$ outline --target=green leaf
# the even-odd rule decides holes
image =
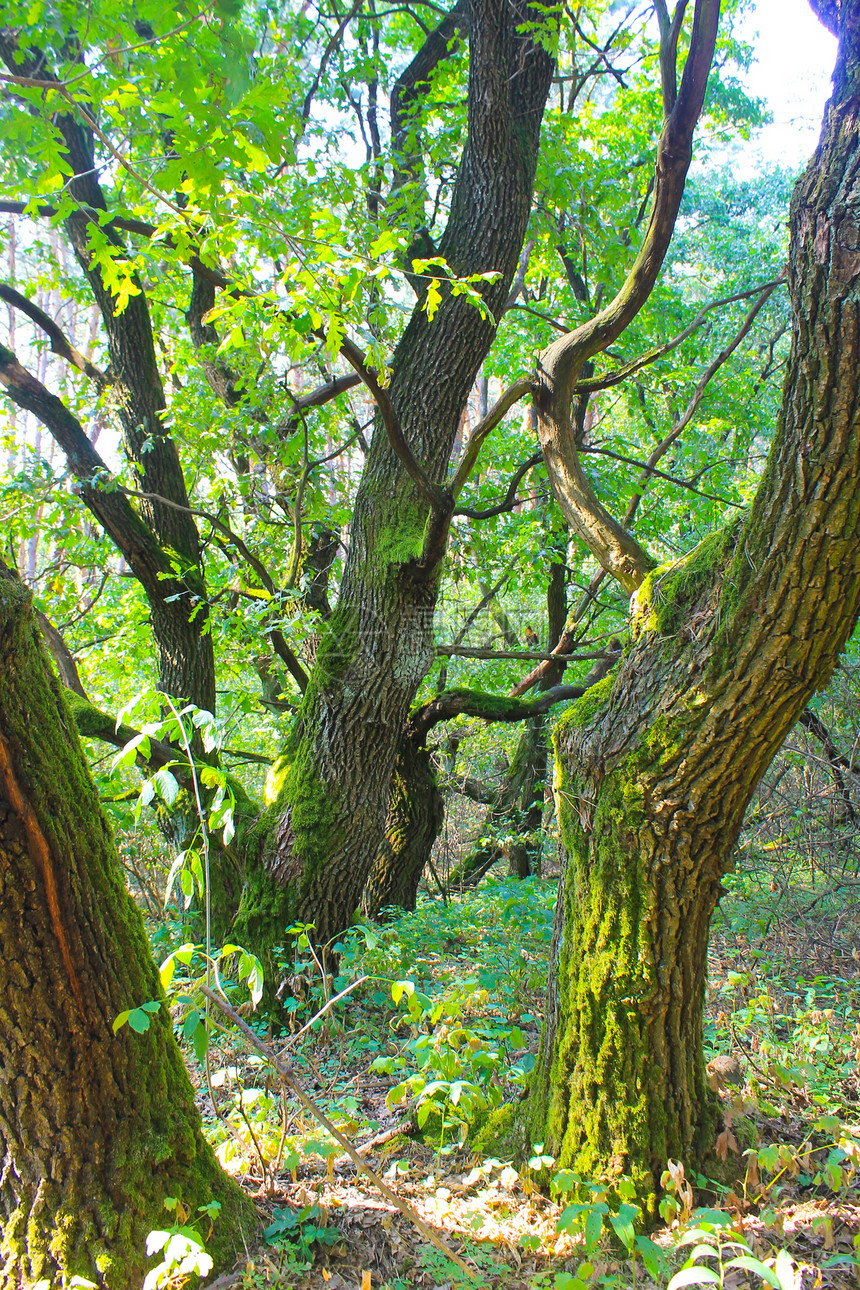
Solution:
[[[167,991],[172,981],[175,972],[176,962],[176,957],[175,953],[171,953],[162,963],[159,969],[159,973],[160,983],[163,990]]]
[[[610,1222],[617,1236],[629,1253],[633,1247],[635,1234],[632,1220],[624,1216],[620,1211],[618,1215],[609,1215]],[[626,1208],[630,1210],[630,1206],[621,1206],[622,1210]],[[638,1210],[634,1210],[634,1213],[638,1214]]]
[[[440,288],[440,281],[437,277],[432,277],[427,290],[425,305],[425,309],[428,319],[432,321],[437,311],[442,299]]]
[[[192,1034],[192,1041],[198,1061],[202,1064],[205,1060],[206,1054],[208,1050],[209,1041],[208,1030],[202,1019]]]
[[[386,1105],[390,1108],[401,1103],[406,1098],[408,1090],[406,1083],[402,1082],[390,1089],[386,1097]]]
[[[673,1276],[666,1290],[681,1290],[682,1287],[692,1285],[721,1284],[720,1276],[713,1270],[703,1267],[690,1267],[682,1270]]]
[[[777,1290],[781,1290],[780,1280],[775,1271],[756,1258],[750,1255],[743,1255],[729,1261],[725,1265],[726,1269],[738,1267],[754,1273]]]
[[[201,1014],[197,1008],[190,1010],[183,1023],[183,1033],[186,1039],[191,1040],[194,1033],[200,1022]]]
[[[151,779],[160,798],[170,807],[174,804],[179,794],[180,788],[179,784],[175,777],[167,767],[161,767]]]
[[[585,1235],[586,1251],[589,1256],[597,1249],[602,1235],[604,1214],[598,1206],[590,1208],[585,1225]]]
[[[112,1024],[113,1033],[116,1034],[122,1026],[128,1022],[131,1010],[126,1010],[117,1015]]]
[[[646,1269],[653,1280],[658,1281],[665,1279],[669,1271],[669,1265],[664,1251],[649,1238],[643,1235],[637,1235],[634,1242],[636,1251],[640,1254]]]
[[[137,1033],[145,1033],[150,1027],[150,1017],[147,1012],[142,1008],[134,1008],[129,1012],[128,1019],[128,1023],[130,1028]]]
[[[787,1250],[781,1249],[777,1255],[774,1270],[782,1290],[795,1290],[796,1281],[794,1263]]]

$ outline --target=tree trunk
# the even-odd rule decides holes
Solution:
[[[407,734],[401,741],[390,786],[385,833],[369,875],[362,899],[362,906],[366,915],[374,917],[387,906],[398,906],[405,910],[415,910],[418,886],[436,840],[444,824],[444,803],[438,787],[430,751]]]
[[[126,1025],[115,1037],[111,1024],[120,1011],[159,997],[160,988],[140,917],[125,890],[119,862],[70,717],[39,641],[27,591],[0,565],[0,914],[0,1139],[4,1160],[0,1185],[0,1285],[11,1287],[78,1274],[102,1286],[126,1290],[143,1276],[146,1233],[169,1222],[163,1199],[178,1196],[195,1217],[198,1206],[216,1198],[223,1206],[208,1248],[224,1260],[256,1226],[253,1207],[220,1169],[201,1132],[192,1092],[165,1007],[152,1016],[149,1031],[138,1036]]]
[[[544,795],[548,761],[546,717],[541,715],[529,719],[521,735],[508,774],[495,802],[484,821],[482,832],[491,836],[472,850],[451,877],[451,888],[477,885],[480,880],[499,859],[507,855],[509,874],[522,879],[538,871],[540,863]],[[547,651],[556,648],[564,628],[566,615],[565,562],[552,561],[547,589]],[[538,687],[541,692],[549,691],[559,682],[565,671],[565,663],[554,663],[542,676]]]
[[[424,551],[429,505],[396,456],[379,419],[359,488],[339,601],[323,635],[300,715],[273,786],[277,798],[259,872],[250,877],[236,923],[237,934],[261,950],[282,938],[285,917],[315,924],[316,939],[322,945],[352,921],[384,830],[389,786],[400,736],[417,690],[433,659],[433,617],[441,555]],[[475,0],[470,21],[469,132],[453,194],[450,217],[438,249],[457,274],[497,270],[500,278],[485,285],[484,297],[493,317],[500,316],[517,263],[530,212],[541,119],[552,70],[551,58],[530,32],[543,16],[520,3],[504,5],[495,0]],[[418,306],[393,357],[389,397],[411,452],[435,484],[444,480],[461,415],[477,372],[494,338],[495,325],[462,297],[445,291],[433,320]]]
[[[792,200],[789,281],[795,326],[780,419],[765,474],[746,522],[713,535],[682,560],[649,575],[632,600],[634,643],[615,675],[574,705],[555,731],[557,802],[569,867],[561,880],[545,1027],[529,1111],[529,1132],[563,1163],[589,1174],[632,1175],[648,1211],[655,1212],[660,1174],[669,1156],[697,1164],[713,1143],[714,1113],[706,1089],[702,1048],[702,1019],[709,924],[748,804],[767,766],[815,691],[824,687],[860,613],[860,126],[860,0],[842,0],[838,61],[821,143]]]

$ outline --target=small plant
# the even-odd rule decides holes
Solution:
[[[196,1226],[188,1225],[188,1211],[177,1198],[165,1198],[165,1208],[176,1214],[178,1223],[167,1229],[157,1229],[150,1232],[146,1240],[146,1250],[148,1257],[162,1252],[161,1262],[147,1273],[141,1290],[162,1290],[185,1286],[193,1276],[206,1276],[214,1266],[211,1256],[206,1252],[204,1240]],[[198,1212],[209,1219],[209,1234],[221,1208],[220,1203],[214,1200],[199,1207]]]
[[[296,1211],[282,1208],[274,1211],[273,1222],[264,1230],[264,1239],[270,1244],[290,1254],[299,1266],[311,1267],[313,1257],[313,1245],[333,1246],[341,1239],[337,1228],[327,1225],[318,1205],[312,1205]]]
[[[781,1250],[775,1258],[764,1262],[756,1257],[750,1247],[732,1225],[732,1217],[722,1211],[705,1210],[694,1212],[695,1226],[684,1233],[679,1243],[681,1247],[694,1246],[682,1268],[670,1281],[667,1290],[678,1290],[691,1285],[725,1285],[728,1274],[736,1270],[747,1272],[775,1290],[794,1290],[796,1283],[793,1261],[786,1250]]]
[[[477,1112],[499,1105],[504,1095],[499,1074],[504,1067],[507,1052],[521,1050],[525,1041],[519,1028],[468,1023],[463,1019],[466,1007],[486,1002],[486,992],[462,986],[436,1000],[416,990],[413,981],[400,981],[391,986],[392,1000],[403,1008],[395,1026],[409,1026],[413,1034],[397,1055],[377,1058],[370,1069],[385,1072],[407,1072],[410,1066],[417,1067],[389,1092],[386,1101],[390,1107],[412,1100],[418,1127],[423,1129],[433,1115],[439,1118],[439,1151],[449,1150],[445,1135],[452,1130],[456,1141],[462,1143]]]
[[[605,1221],[609,1225],[630,1260],[632,1279],[635,1286],[637,1274],[637,1259],[641,1258],[648,1273],[655,1280],[665,1279],[668,1267],[664,1253],[651,1239],[634,1231],[642,1216],[640,1207],[633,1203],[636,1191],[635,1185],[630,1178],[622,1177],[609,1183],[582,1179],[575,1171],[561,1169],[552,1180],[551,1186],[554,1194],[572,1198],[563,1211],[557,1223],[557,1231],[581,1239],[586,1257],[569,1281],[555,1282],[557,1290],[574,1290],[591,1285],[595,1275],[595,1260],[603,1238]]]

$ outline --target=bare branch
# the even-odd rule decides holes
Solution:
[[[41,309],[32,301],[7,284],[0,283],[0,299],[29,317],[50,338],[52,351],[90,378],[101,390],[111,383],[111,378],[94,365],[72,345],[59,326]]]
[[[578,661],[601,660],[610,656],[605,651],[578,653],[562,653],[558,648],[551,652],[546,652],[523,650],[508,650],[504,651],[464,646],[452,643],[436,645],[436,655],[453,656],[480,659],[525,660],[538,660],[569,663]]]
[[[301,415],[304,411],[323,406],[345,392],[362,383],[362,376],[357,371],[336,378],[293,400],[293,411],[286,420],[273,428],[280,438],[287,438],[294,433],[301,421]]]
[[[674,338],[654,348],[619,369],[599,377],[578,380],[574,388],[577,393],[596,392],[616,386],[637,372],[675,350],[704,324],[711,312],[726,305],[768,292],[768,297],[771,289],[786,282],[784,276],[770,282],[710,302],[701,308],[693,320]]]
[[[700,377],[695,390],[683,414],[649,457],[639,482],[637,493],[631,500],[624,518],[625,529],[632,522],[647,486],[648,479],[655,471],[656,463],[661,459],[691,421],[703,398],[709,382],[737,348],[749,332],[758,314],[783,280],[778,279],[762,288],[758,296],[732,340],[711,362]]]
[[[457,507],[454,511],[454,516],[463,516],[478,520],[490,518],[514,509],[521,502],[516,493],[520,483],[529,470],[540,464],[543,458],[543,452],[539,450],[520,465],[512,477],[504,498],[502,502],[492,507],[481,509],[465,507]]]
[[[349,24],[362,6],[364,0],[354,0],[352,7],[341,21],[337,29],[332,35],[326,45],[313,81],[305,97],[302,109],[301,118],[303,126],[307,123],[313,102],[329,60],[339,45]]]

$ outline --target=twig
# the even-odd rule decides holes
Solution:
[[[325,1114],[296,1081],[291,1071],[226,1001],[204,984],[200,988],[205,997],[222,1011],[242,1033],[255,1050],[271,1064],[284,1084],[341,1147],[357,1168],[368,1176],[384,1197],[411,1221],[420,1233],[444,1255],[474,1279],[475,1271],[441,1239],[428,1224],[379,1177],[362,1158],[352,1144],[332,1123]]]

